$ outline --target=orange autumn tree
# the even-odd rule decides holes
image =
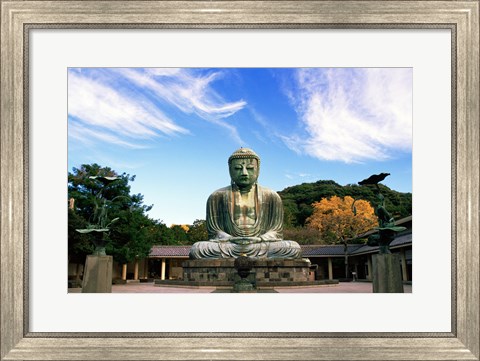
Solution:
[[[344,254],[345,278],[349,278],[348,251],[347,245],[348,241],[369,230],[379,224],[373,208],[368,201],[362,200],[356,200],[348,195],[343,198],[337,196],[333,196],[329,198],[324,198],[319,201],[312,204],[313,208],[313,213],[306,221],[307,227],[313,228],[318,230],[324,242],[332,244],[341,243],[344,245]]]
[[[352,239],[378,225],[378,221],[373,208],[368,201],[362,200],[355,200],[349,196],[342,197],[334,196],[328,198],[324,198],[319,201],[312,204],[313,209],[313,213],[306,221],[307,227],[313,228],[319,231],[324,241],[331,244],[340,243],[345,243],[348,239]]]

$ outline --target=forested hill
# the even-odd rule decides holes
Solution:
[[[376,201],[376,197],[373,191],[375,187],[369,186],[361,186],[353,184],[342,186],[331,180],[320,180],[313,183],[306,183],[286,188],[278,193],[281,197],[283,201],[285,213],[285,225],[287,228],[292,227],[301,227],[305,225],[305,220],[312,214],[313,210],[311,204],[323,198],[328,198],[335,195],[341,197],[350,196],[356,199],[363,199],[369,201],[373,206]],[[412,214],[412,193],[402,193],[392,190],[386,186],[379,184],[381,191],[385,198],[385,205],[387,210],[393,215],[395,219],[403,218]]]

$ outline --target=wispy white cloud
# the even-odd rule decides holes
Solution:
[[[199,75],[190,69],[157,69],[151,68],[143,69],[119,68],[114,70],[136,85],[141,87],[151,92],[157,97],[182,111],[187,114],[194,114],[227,130],[235,141],[240,144],[243,143],[236,128],[224,120],[231,116],[245,107],[246,102],[242,100],[234,102],[226,102],[213,88],[212,83],[223,75],[220,71],[212,72],[206,75]]]
[[[293,180],[296,182],[302,182],[318,180],[318,175],[314,175],[309,173],[298,172],[286,171],[283,176],[289,180]]]
[[[71,127],[71,136],[77,139],[93,138],[127,147],[138,148],[141,140],[152,139],[162,135],[169,136],[189,133],[189,131],[177,123],[164,107],[187,114],[194,114],[227,130],[236,142],[241,143],[240,137],[235,127],[224,120],[245,107],[245,101],[227,102],[213,90],[212,83],[221,76],[221,72],[212,72],[207,75],[201,75],[189,69],[161,68],[134,69],[126,68],[95,68],[93,69],[70,69],[68,80],[68,107],[69,119],[75,119],[77,123]]]
[[[78,140],[85,144],[94,145],[97,140],[103,143],[107,143],[133,149],[142,149],[147,147],[143,145],[138,143],[136,143],[127,141],[106,130],[87,127],[82,125],[70,118],[68,128],[68,133],[70,138]]]
[[[118,137],[123,137],[139,139],[145,139],[154,137],[161,133],[171,135],[179,133],[187,133],[187,130],[177,125],[152,103],[140,98],[131,97],[106,83],[75,72],[70,72],[68,80],[68,112],[70,116],[79,119],[83,124],[84,128],[95,127],[100,132],[116,133]]]
[[[135,84],[151,91],[157,96],[175,106],[186,113],[195,113],[205,119],[212,120],[224,118],[228,117],[240,110],[246,105],[246,101],[239,101],[231,103],[225,102],[217,92],[216,93],[210,84],[221,76],[221,72],[213,72],[204,76],[196,75],[190,69],[171,69],[166,72],[166,69],[157,69],[149,68],[145,69],[125,68],[118,68],[113,70]]]
[[[342,161],[346,163],[388,159],[397,151],[411,151],[412,141],[412,71],[408,68],[355,68],[351,69],[335,68],[328,69],[306,68],[296,70],[295,89],[287,89],[286,94],[295,107],[304,128],[304,134],[295,134],[282,137],[284,143],[294,151],[324,160]]]

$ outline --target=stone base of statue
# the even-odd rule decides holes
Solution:
[[[284,284],[305,282],[309,281],[310,261],[306,259],[270,259],[262,258],[252,260],[252,269],[247,279],[252,284],[272,284],[279,285]],[[198,283],[204,285],[231,285],[241,280],[234,265],[235,259],[231,258],[225,259],[202,259],[190,260],[183,262],[183,282]]]
[[[111,256],[88,255],[86,261],[82,289],[82,293],[112,293],[112,275],[113,257]]]
[[[232,291],[234,293],[255,293],[258,291],[257,290],[253,283],[246,278],[241,278],[234,283]]]
[[[396,254],[380,254],[372,256],[373,276],[373,293],[404,293],[400,262],[400,257]]]

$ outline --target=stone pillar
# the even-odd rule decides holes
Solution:
[[[112,293],[112,282],[113,260],[113,256],[108,256],[88,255],[86,261],[84,272],[84,276],[82,288],[82,293]]]
[[[328,278],[329,280],[333,280],[333,271],[332,258],[330,257],[328,257]]]
[[[406,256],[404,247],[403,249],[402,247],[400,254],[401,258],[402,272],[402,280],[404,281],[408,281],[407,268]]]
[[[378,254],[373,256],[373,293],[404,293],[400,266],[400,259],[398,254]]]
[[[161,280],[165,280],[166,268],[166,259],[164,258],[162,258],[161,269]]]
[[[127,265],[126,263],[122,265],[122,280],[124,280],[125,281],[127,277]]]
[[[367,255],[367,267],[368,275],[367,279],[370,281],[372,281],[373,277],[372,276],[372,257],[371,255]]]
[[[139,263],[138,259],[135,259],[134,268],[134,280],[138,280],[139,264]]]

